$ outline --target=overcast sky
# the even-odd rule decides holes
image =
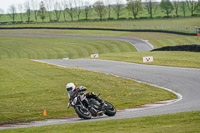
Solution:
[[[7,11],[10,5],[15,5],[17,9],[18,4],[22,4],[26,2],[28,0],[0,0],[0,9],[3,9],[5,14],[6,12],[7,14]],[[92,4],[98,0],[81,0],[84,1],[90,1],[91,5]],[[108,0],[110,1],[111,3],[115,3],[116,1],[117,0]],[[107,0],[102,0],[104,1],[105,4],[107,2],[105,1],[109,1]],[[35,0],[39,2],[43,0]],[[124,2],[127,0],[120,0]],[[56,1],[62,1],[60,0],[53,0]]]

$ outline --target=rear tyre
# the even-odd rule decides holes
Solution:
[[[90,112],[86,109],[79,107],[81,106],[76,106],[75,109],[76,114],[77,113],[80,118],[87,119],[91,119],[91,117],[92,117]]]
[[[108,105],[104,108],[106,109],[105,114],[108,116],[114,116],[116,114],[116,110],[114,106],[110,103],[105,101],[105,104]]]

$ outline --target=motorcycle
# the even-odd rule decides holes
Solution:
[[[116,110],[114,106],[110,103],[106,101],[104,101],[104,105],[102,107],[95,99],[91,98],[88,99],[85,94],[86,93],[78,93],[76,97],[69,103],[68,104],[68,108],[70,108],[72,106],[75,110],[75,111],[80,118],[87,119],[91,119],[92,117],[103,116],[104,114],[108,116],[114,116],[116,114]]]

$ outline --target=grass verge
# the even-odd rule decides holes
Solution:
[[[39,128],[37,127],[28,128],[20,129],[13,129],[5,130],[2,132],[7,133],[15,133],[13,132],[19,133],[17,132],[24,133],[73,133],[77,132],[86,133],[90,132],[97,133],[108,133],[112,132],[119,133],[125,133],[123,132],[130,133],[199,133],[200,131],[200,111],[195,111],[191,112],[188,112],[172,114],[163,115],[146,117],[136,118],[127,119],[115,120],[103,121],[82,123],[66,124],[58,125],[44,126]]]
[[[38,33],[49,34],[53,34],[72,35],[76,35],[99,36],[117,36],[121,37],[138,38],[143,40],[147,40],[156,48],[160,48],[166,46],[186,45],[195,44],[200,44],[200,37],[198,36],[191,36],[181,35],[162,33],[156,33],[148,32],[150,33],[140,32],[124,32],[106,31],[98,31],[78,30],[46,30],[42,29],[44,30],[0,30],[0,33],[4,34],[9,33],[23,33],[28,34],[32,33],[36,34]]]
[[[104,100],[107,100],[115,105],[117,109],[131,108],[137,106],[144,104],[162,100],[173,99],[177,97],[175,95],[167,91],[163,90],[147,85],[135,82],[135,81],[104,74],[87,71],[80,69],[74,69],[62,68],[54,66],[36,62],[31,61],[28,59],[13,59],[5,60],[1,59],[0,64],[0,124],[5,123],[12,123],[51,118],[67,117],[75,115],[74,109],[67,110],[68,97],[65,88],[65,84],[69,82],[73,82],[77,85],[83,85],[87,87],[89,91],[93,91],[97,93],[101,93]],[[47,111],[47,117],[41,116],[45,108]]]
[[[37,37],[12,37],[0,36],[0,59],[15,58],[25,58],[40,59],[51,58],[49,59],[58,58],[76,58],[89,57],[90,54],[97,53],[101,54],[100,58],[102,59],[122,61],[138,63],[143,63],[141,59],[145,56],[154,56],[154,62],[148,64],[168,66],[200,68],[200,62],[199,53],[189,52],[135,52],[136,50],[132,45],[126,42],[118,41],[106,40],[80,39],[59,38]],[[92,33],[88,32],[88,35],[92,35],[109,36],[113,33],[113,36],[123,36],[128,37],[137,36],[138,38],[145,37],[144,39],[151,39],[149,40],[155,47],[170,46],[186,44],[194,44],[192,43],[200,44],[200,37],[191,37],[178,35],[151,33],[153,34],[141,33],[113,32],[107,32],[93,31]],[[77,32],[70,30],[65,31],[61,30],[25,30],[13,30],[9,31],[4,29],[1,33],[27,33],[61,34],[67,34],[82,35],[87,34],[86,31],[81,31]]]
[[[163,30],[168,30],[193,33],[195,32],[195,26],[196,26],[200,27],[199,20],[200,22],[200,18],[199,17],[195,17],[193,18],[185,18],[165,19],[158,19],[136,20],[110,21],[105,21],[81,22],[68,22],[50,23],[30,24],[26,24],[6,25],[1,25],[1,27],[64,27],[83,28],[98,28],[117,29],[139,29],[137,30],[144,29]]]
[[[111,40],[105,40],[83,39],[76,39],[64,38],[36,37],[18,37],[0,36],[0,59],[19,58],[40,59],[46,59],[67,58],[78,58],[91,56],[89,55],[97,53],[99,54],[106,53],[110,53],[117,52],[115,53],[128,52],[132,52],[137,50],[130,43],[126,42]]]
[[[154,52],[130,52],[121,54],[115,53],[104,54],[100,55],[100,59],[112,60],[119,61],[144,64],[143,63],[143,57],[149,56],[153,56],[154,60],[153,62],[147,63],[145,64],[152,65],[168,66],[179,67],[196,68],[200,68],[200,53],[198,52],[178,52],[166,51],[168,52],[162,51],[156,51]]]

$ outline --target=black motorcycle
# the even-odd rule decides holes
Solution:
[[[106,101],[103,102],[105,103],[102,107],[95,99],[91,98],[88,99],[85,94],[86,93],[80,93],[75,97],[74,98],[69,104],[68,102],[68,108],[70,108],[70,106],[74,107],[75,111],[78,115],[80,118],[87,119],[91,119],[92,117],[103,116],[103,114],[107,115],[108,116],[114,116],[116,114],[116,110],[114,106],[110,103]]]

